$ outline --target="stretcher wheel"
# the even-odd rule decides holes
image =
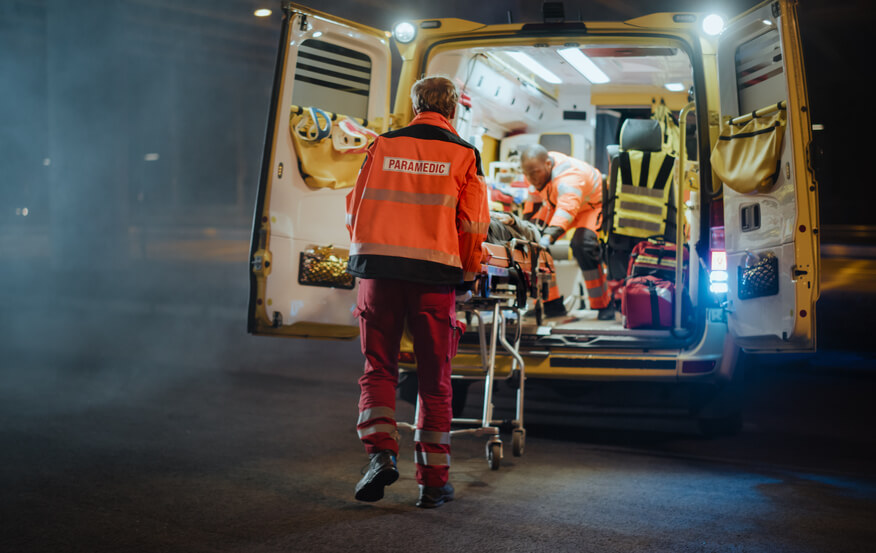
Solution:
[[[515,429],[512,433],[512,450],[513,456],[518,457],[522,456],[524,452],[525,444],[525,429]]]
[[[486,449],[486,456],[488,464],[491,470],[497,470],[499,469],[502,456],[502,441],[497,440],[487,442]]]

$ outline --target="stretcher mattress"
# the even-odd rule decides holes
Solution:
[[[488,296],[490,290],[495,289],[497,283],[515,285],[532,298],[547,299],[550,287],[554,286],[556,281],[553,260],[549,252],[537,243],[514,239],[504,244],[495,244],[487,242],[482,243],[482,270],[479,276],[480,285],[476,290],[479,295]]]

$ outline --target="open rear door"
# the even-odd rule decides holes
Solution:
[[[355,302],[355,281],[343,275],[350,240],[345,225],[345,198],[365,157],[357,137],[369,138],[368,132],[359,135],[356,130],[385,132],[389,114],[390,63],[389,33],[346,21],[296,4],[284,3],[284,18],[253,225],[248,326],[250,333],[307,337],[352,338],[358,335],[358,325],[352,313]],[[355,123],[343,127],[347,132],[341,136],[338,130],[340,121]]]
[[[796,1],[780,0],[761,4],[731,22],[720,38],[717,57],[722,121],[732,117],[739,127],[757,111],[757,120],[782,111],[786,119],[783,139],[774,166],[775,184],[752,191],[738,191],[724,183],[724,220],[729,279],[728,308],[728,325],[738,344],[748,351],[807,351],[815,349],[815,303],[819,293],[819,228],[816,185],[808,157],[812,140],[810,115],[796,12]],[[725,159],[726,164],[747,164],[749,159]]]

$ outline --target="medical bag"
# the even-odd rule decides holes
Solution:
[[[672,327],[673,313],[673,302],[675,287],[671,282],[652,276],[641,276],[628,279],[626,285],[622,290],[621,308],[625,328],[634,329],[663,329]]]
[[[652,237],[635,245],[630,255],[627,271],[627,277],[635,277],[651,275],[674,283],[676,266],[677,250],[676,245],[658,237]],[[684,247],[683,274],[686,280],[689,259],[689,251]]]

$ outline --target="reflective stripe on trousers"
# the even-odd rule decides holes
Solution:
[[[604,265],[601,258],[599,241],[594,231],[584,228],[578,228],[573,235],[570,246],[584,276],[588,297],[588,301],[590,309],[601,309],[610,306],[610,294],[607,284]]]
[[[396,424],[394,407],[380,406],[372,406],[360,411],[357,423],[357,432],[360,439],[371,453],[388,449],[393,450],[397,455],[398,449],[399,435]]]

